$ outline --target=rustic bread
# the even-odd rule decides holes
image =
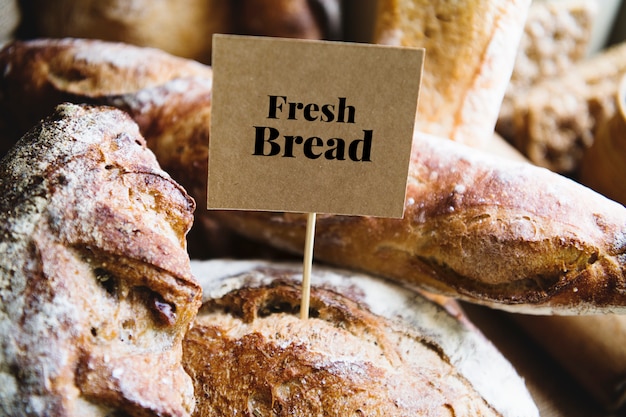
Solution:
[[[0,314],[0,380],[0,414],[7,416],[105,416],[132,415],[189,416],[194,406],[193,387],[181,364],[182,339],[195,316],[201,300],[201,289],[191,272],[184,239],[193,219],[194,201],[159,166],[152,152],[147,149],[135,123],[119,109],[60,105],[51,116],[27,133],[0,163]]]
[[[598,13],[598,2],[583,0],[569,0],[567,1],[534,1],[530,6],[517,54],[511,78],[506,90],[500,110],[496,127],[498,132],[505,137],[510,137],[512,133],[513,113],[512,100],[539,81],[564,74],[575,64],[587,56],[593,32],[595,18]]]
[[[426,51],[417,121],[417,128],[422,131],[474,145],[483,141],[491,141],[502,100],[511,75],[530,0],[501,1],[475,0],[462,2],[419,0],[379,0],[373,41],[377,43],[418,47],[424,47]]]
[[[211,68],[187,59],[182,59],[152,48],[141,48],[119,43],[92,40],[66,39],[61,40],[43,39],[23,42],[17,41],[7,44],[0,52],[0,114],[0,131],[3,154],[22,135],[43,117],[50,113],[54,106],[64,101],[85,102],[95,103],[104,97],[135,92],[148,87],[161,85],[174,79],[189,77],[211,77]]]
[[[410,165],[404,219],[397,219],[327,215],[318,215],[317,220],[314,254],[318,260],[374,273],[473,302],[518,312],[558,314],[584,314],[600,312],[624,312],[626,305],[624,252],[626,248],[626,208],[583,186],[562,176],[530,164],[497,157],[463,145],[417,132]],[[292,213],[273,213],[226,211],[211,211],[206,214],[245,235],[300,254],[304,246],[306,216]],[[204,221],[201,213],[197,220]]]
[[[478,331],[417,294],[394,285],[368,276],[314,265],[310,319],[299,319],[301,265],[269,262],[212,260],[203,262],[192,261],[192,268],[203,287],[203,305],[192,328],[184,340],[183,359],[185,367],[194,380],[198,403],[195,416],[258,415],[339,416],[365,415],[388,416],[538,416],[538,412],[523,382],[509,363]]]
[[[515,97],[512,102],[513,110],[513,131],[510,139],[514,145],[534,163],[552,170],[569,175],[576,175],[582,156],[593,143],[598,127],[615,114],[616,108],[614,98],[620,79],[626,71],[626,42],[611,47],[577,63],[567,73],[537,83],[525,93]]]
[[[22,0],[25,23],[30,29],[29,37],[63,38],[68,37],[98,39],[157,48],[174,55],[207,63],[211,62],[212,35],[216,33],[233,33],[315,39],[337,38],[341,30],[341,9],[339,0],[241,0],[233,1],[211,0],[169,0],[153,1],[145,0],[129,2],[123,0],[103,1],[93,0],[61,0],[53,2],[42,0]]]
[[[595,131],[593,144],[585,151],[580,162],[578,178],[581,182],[608,197],[626,205],[626,184],[624,180],[626,172],[626,71],[613,94],[614,105],[616,109],[612,116],[598,125]]]
[[[206,211],[206,187],[212,80],[211,67],[187,60],[153,49],[106,41],[78,39],[39,39],[30,41],[15,41],[0,50],[0,154],[4,154],[18,138],[42,117],[52,111],[53,107],[63,101],[115,106],[128,112],[137,123],[150,149],[157,153],[161,167],[180,183],[196,200],[199,212]],[[270,249],[250,244],[214,223],[201,231],[194,227],[189,236],[189,253],[195,257],[211,257],[256,254],[275,256]]]

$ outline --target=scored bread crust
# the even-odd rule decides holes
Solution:
[[[317,214],[314,256],[320,261],[373,273],[473,302],[513,311],[536,314],[585,314],[601,312],[624,312],[626,304],[626,208],[581,185],[550,171],[526,163],[502,159],[466,146],[418,132],[415,138],[409,173],[404,218],[397,219]],[[297,253],[303,253],[307,216],[294,213],[212,211],[198,218],[212,216],[245,236]]]
[[[193,219],[194,201],[158,165],[153,153],[147,149],[135,123],[124,113],[116,109],[65,104],[57,107],[52,115],[25,135],[0,163],[0,300],[0,378],[3,382],[0,392],[0,411],[7,416],[40,415],[69,416],[150,415],[189,416],[194,407],[191,381],[181,366],[181,341],[199,307],[201,290],[190,269],[185,238]]]
[[[320,415],[427,416],[459,415],[468,416],[538,416],[538,411],[522,381],[508,361],[475,328],[419,295],[388,282],[365,275],[316,265],[313,266],[310,316],[304,320],[299,318],[301,265],[290,263],[220,260],[192,261],[192,268],[203,288],[203,305],[191,331],[185,336],[183,362],[195,385],[199,401],[195,416],[236,415],[316,416]]]
[[[513,70],[517,48],[522,34],[530,0],[480,0],[462,1],[400,0],[382,0],[378,2],[373,43],[420,47],[426,49],[420,92],[420,100],[415,127],[421,131],[456,140],[474,146],[480,146],[485,140],[490,143],[503,98]]]

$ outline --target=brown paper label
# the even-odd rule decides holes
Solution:
[[[349,43],[226,35],[215,35],[213,39],[213,89],[209,151],[208,203],[209,209],[226,209],[326,213],[402,218],[411,145],[424,55],[424,49]]]

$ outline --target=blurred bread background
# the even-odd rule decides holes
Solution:
[[[579,181],[625,205],[626,194],[623,190],[626,174],[626,115],[623,111],[625,96],[619,85],[626,74],[626,3],[619,0],[535,0],[530,9],[510,83],[504,97],[494,134],[502,138],[529,161]],[[212,33],[229,33],[367,42],[373,40],[377,0],[194,0],[132,1],[62,0],[53,2],[42,0],[0,0],[0,44],[12,39],[82,37],[117,41],[161,49],[172,54],[210,64]],[[624,415],[626,396],[626,318],[622,316],[566,317],[529,317],[463,304],[471,318],[517,368],[527,383],[544,416],[597,417]]]

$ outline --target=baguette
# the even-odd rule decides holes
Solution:
[[[193,220],[194,201],[158,165],[153,153],[147,149],[135,123],[125,113],[114,109],[68,105],[60,105],[50,117],[27,133],[0,163],[0,310],[0,379],[0,413],[4,416],[93,416],[132,415],[189,416],[194,407],[193,385],[181,366],[182,340],[197,312],[201,299],[201,289],[191,272],[184,238]]]
[[[504,357],[474,328],[417,294],[390,283],[365,275],[319,266],[313,267],[310,317],[305,320],[299,319],[301,264],[248,261],[213,260],[204,262],[192,261],[192,268],[203,287],[203,305],[191,331],[185,336],[183,361],[195,384],[199,397],[195,416],[234,415],[281,415],[318,416],[322,415],[431,416],[443,415],[529,417],[538,416],[538,412],[522,380]]]
[[[397,219],[328,215],[318,215],[314,251],[316,259],[339,266],[374,273],[436,292],[501,309],[534,314],[587,314],[605,312],[625,312],[626,302],[625,260],[626,208],[577,183],[550,171],[525,163],[497,157],[463,145],[417,132],[410,165],[404,219]],[[306,216],[293,213],[211,211],[198,216],[199,221],[210,216],[248,237],[297,253],[303,253]]]
[[[29,41],[14,41],[6,45],[0,52],[0,66],[2,73],[0,80],[0,135],[2,139],[0,150],[4,153],[32,126],[50,113],[55,105],[65,102],[95,103],[104,97],[129,93],[153,86],[159,86],[170,80],[188,77],[211,77],[211,68],[189,60],[182,59],[152,48],[141,48],[118,43],[93,40],[62,39],[56,40],[41,39]]]

